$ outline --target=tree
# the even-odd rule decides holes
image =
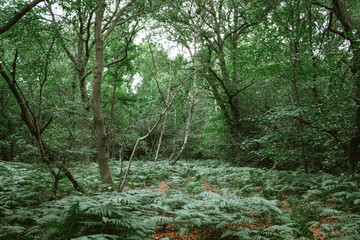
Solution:
[[[360,16],[358,15],[360,8],[359,2],[354,3],[353,9],[349,9],[344,0],[332,0],[333,8],[332,15],[334,12],[344,31],[337,30],[332,27],[333,22],[330,22],[329,30],[335,33],[348,40],[350,44],[350,49],[352,52],[352,56],[350,68],[352,73],[355,87],[355,95],[350,97],[354,100],[356,104],[355,127],[348,141],[345,146],[348,155],[349,163],[349,171],[354,174],[356,166],[360,161]],[[355,14],[351,13],[350,10],[357,12]]]
[[[85,165],[89,165],[90,161],[88,150],[90,143],[90,115],[91,106],[88,94],[87,85],[87,77],[93,72],[88,67],[90,60],[92,50],[96,42],[91,37],[93,33],[91,32],[93,23],[91,22],[95,11],[95,7],[92,2],[79,0],[75,2],[62,2],[62,9],[66,11],[65,19],[62,19],[59,24],[52,9],[52,5],[49,1],[48,7],[51,14],[53,23],[59,26],[55,26],[54,29],[64,51],[69,58],[75,70],[75,77],[78,82],[83,109],[81,122],[83,131],[82,133],[81,148],[84,151],[82,160]],[[75,46],[72,41],[66,41],[60,30],[60,26],[68,22],[67,21],[66,17],[73,14],[78,18],[73,21],[70,21],[65,29],[69,29],[71,25],[74,29],[71,31],[76,32],[76,36],[69,36],[74,38]],[[69,44],[74,45],[73,49],[68,47]]]
[[[50,65],[52,61],[52,52],[54,45],[54,37],[47,35],[42,38],[38,38],[38,44],[29,48],[32,50],[36,50],[41,52],[41,63],[39,69],[35,69],[32,71],[26,71],[26,65],[29,65],[35,68],[34,65],[27,63],[28,61],[32,64],[31,60],[26,59],[26,55],[30,49],[22,48],[23,52],[19,52],[20,45],[16,46],[15,52],[10,68],[7,63],[7,59],[10,53],[7,53],[7,57],[0,56],[0,74],[7,84],[8,87],[15,99],[20,109],[22,119],[34,140],[37,145],[42,161],[47,165],[54,178],[54,190],[57,191],[60,175],[63,172],[73,185],[76,190],[80,190],[79,185],[72,175],[67,166],[65,157],[61,162],[58,158],[56,151],[53,147],[48,144],[43,136],[46,129],[48,129],[54,118],[47,112],[43,111],[44,99],[43,97],[46,85],[45,85],[53,76],[50,72]],[[36,80],[37,86],[37,93],[38,101],[34,103],[29,101],[29,98],[25,95],[23,90],[19,81],[27,81],[29,77],[33,77],[31,72],[38,72],[39,74]],[[18,62],[22,68],[18,69]],[[54,164],[58,170],[58,172],[55,171]]]
[[[232,1],[193,1],[181,2],[172,2],[171,8],[175,10],[169,13],[165,16],[170,20],[166,22],[180,35],[188,36],[188,34],[196,35],[196,31],[199,31],[199,37],[205,44],[208,53],[206,57],[202,59],[203,67],[205,70],[203,76],[207,81],[213,95],[223,114],[231,136],[232,149],[236,152],[237,157],[240,158],[241,149],[240,148],[242,130],[240,104],[238,95],[253,84],[253,80],[251,76],[239,76],[238,49],[239,43],[241,36],[249,33],[260,21],[259,19],[267,14],[269,7],[259,7],[260,2],[256,4],[242,2],[239,9],[239,3]],[[197,13],[203,12],[201,19],[204,19],[204,24],[198,25],[194,24],[197,20],[196,16],[191,15],[192,8]],[[184,27],[188,29],[186,34],[181,31]],[[192,6],[184,10],[183,6]],[[239,78],[244,77],[244,81]]]
[[[97,9],[95,15],[95,28],[94,32],[96,60],[95,61],[94,73],[93,90],[92,96],[93,106],[93,115],[96,134],[97,157],[98,159],[100,170],[101,180],[103,184],[112,184],[112,180],[110,170],[108,164],[107,147],[108,135],[106,131],[104,120],[101,109],[101,88],[104,65],[104,42],[114,29],[117,25],[124,12],[135,0],[131,0],[124,5],[120,9],[116,14],[116,16],[114,20],[106,31],[104,31],[102,23],[103,21],[106,5],[104,0],[98,0],[97,5]]]

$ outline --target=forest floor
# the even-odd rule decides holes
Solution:
[[[75,239],[79,240],[94,239],[191,239],[195,240],[228,239],[312,239],[316,240],[331,239],[360,239],[360,176],[335,176],[324,173],[310,174],[294,171],[280,171],[239,167],[215,160],[189,160],[179,162],[173,167],[166,162],[134,161],[124,193],[118,193],[110,187],[101,185],[96,162],[88,167],[75,163],[71,165],[71,170],[83,189],[83,193],[75,192],[65,178],[61,179],[59,191],[54,195],[52,188],[52,179],[45,167],[40,164],[13,163],[0,161],[0,239]],[[112,160],[111,165],[114,181],[118,183],[120,172],[119,163]]]

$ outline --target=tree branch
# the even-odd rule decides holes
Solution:
[[[119,11],[115,19],[112,24],[106,32],[105,31],[102,37],[104,38],[102,39],[105,40],[115,28],[119,20],[123,14],[127,7],[129,7],[132,3],[136,1],[137,0],[131,0],[123,6]]]
[[[333,137],[339,144],[343,144],[343,143],[339,138],[337,135],[337,131],[333,129],[327,129],[317,126],[314,125],[309,121],[302,118],[299,118],[300,121],[305,124],[311,127],[312,128],[313,128],[326,133]]]
[[[137,140],[132,152],[131,157],[130,155],[128,166],[123,179],[120,183],[119,188],[120,193],[123,189],[126,183],[128,174],[129,173],[132,161],[133,158],[137,149],[137,147],[141,141],[145,140],[146,138],[150,136],[150,135],[155,129],[157,127],[161,120],[172,104],[178,93],[184,85],[191,77],[192,75],[196,73],[199,69],[197,69],[197,70],[193,72],[183,81],[181,83],[172,97],[170,101],[159,116],[158,117],[158,118],[154,124],[151,129],[149,129],[148,133],[142,137],[141,137]]]
[[[248,88],[252,86],[255,82],[253,81],[248,85],[246,86],[241,89],[237,90],[232,96],[231,94],[231,98],[235,97],[237,95]]]
[[[211,72],[220,83],[225,92],[228,97],[229,98],[228,103],[230,103],[232,96],[228,90],[224,82],[216,73],[210,66],[209,69]]]
[[[330,11],[333,11],[333,8],[329,7],[318,2],[310,2],[310,4],[322,7]]]
[[[136,32],[136,27],[137,27],[139,22],[137,21],[134,27],[133,28],[129,39],[126,43],[125,49],[124,52],[125,50],[125,55],[120,59],[110,63],[106,65],[105,66],[105,67],[109,67],[115,64],[119,63],[123,61],[127,58],[128,54],[128,48],[133,39],[134,36],[137,31]]]
[[[51,123],[53,119],[53,117],[51,117],[45,125],[41,128],[40,133],[42,134],[48,127]]]
[[[55,31],[60,40],[62,46],[65,52],[68,56],[73,64],[76,66],[76,61],[75,56],[72,55],[70,51],[66,45],[65,41],[60,32],[58,28],[55,25]],[[55,16],[52,10],[51,4],[49,2],[48,6],[50,13],[51,14],[53,23],[57,23],[56,22]]]
[[[7,31],[8,30],[14,25],[15,25],[18,20],[19,20],[28,12],[34,7],[41,2],[45,0],[33,0],[32,2],[25,6],[25,7],[15,14],[15,16],[7,22],[7,23],[0,27],[0,35]]]

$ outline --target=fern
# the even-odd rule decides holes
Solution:
[[[106,234],[96,234],[92,235],[89,235],[83,236],[76,238],[72,238],[72,240],[114,240],[119,239],[118,236]]]
[[[334,239],[357,239],[360,230],[359,197],[358,183],[352,178],[345,175],[338,177],[327,174],[306,174],[299,172],[266,170],[251,168],[242,168],[224,164],[219,161],[205,160],[207,161],[182,161],[172,167],[161,161],[156,165],[152,162],[135,161],[129,176],[129,184],[126,193],[104,192],[98,174],[98,166],[94,163],[85,169],[78,163],[72,164],[72,171],[87,192],[80,194],[71,191],[71,185],[66,181],[60,180],[60,190],[55,200],[48,201],[52,195],[52,180],[50,175],[46,174],[45,166],[40,165],[35,168],[29,164],[0,162],[0,216],[3,222],[0,228],[0,238],[7,239],[148,239],[157,231],[164,231],[169,227],[174,230],[178,230],[180,234],[195,231],[202,234],[214,234],[218,239],[222,235],[224,239],[298,239],[303,236],[312,239],[314,234],[308,229],[316,225],[321,226],[327,237]],[[158,191],[160,181],[166,183],[167,189],[163,191]],[[118,165],[114,162],[110,164],[112,171],[119,172]],[[287,201],[288,209],[284,209],[284,201]]]

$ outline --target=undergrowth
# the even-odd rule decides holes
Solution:
[[[88,169],[74,162],[71,166],[71,170],[84,189],[83,193],[74,192],[65,179],[60,181],[60,191],[53,195],[51,175],[47,173],[45,166],[20,163],[0,162],[0,217],[3,221],[0,225],[0,239],[75,239],[79,240],[94,239],[191,239],[184,237],[193,234],[198,239],[355,239],[360,239],[360,201],[359,176],[335,176],[323,173],[307,174],[300,172],[267,170],[250,168],[239,168],[216,160],[197,161],[179,161],[174,167],[164,162],[153,162],[135,161],[130,172],[127,187],[123,193],[114,192],[112,187],[102,186],[99,179],[97,164],[93,163]],[[120,169],[117,162],[113,161],[110,166],[115,178],[119,178]]]

